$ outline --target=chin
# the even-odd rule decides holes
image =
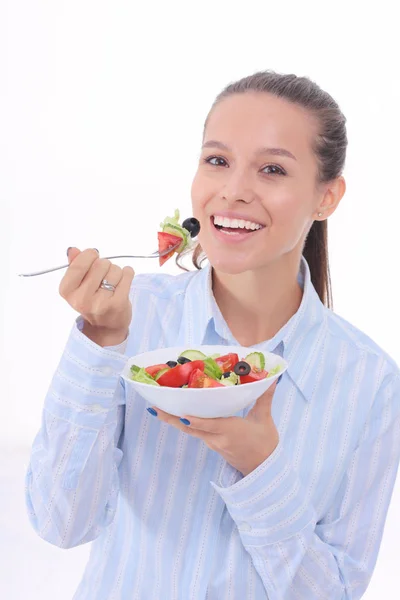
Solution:
[[[236,275],[247,272],[262,269],[269,262],[268,255],[273,250],[275,255],[275,248],[271,248],[268,238],[264,239],[256,233],[257,242],[236,242],[216,240],[214,235],[210,235],[205,226],[199,233],[198,240],[210,264],[215,270],[225,274]]]
[[[210,253],[207,257],[209,262],[213,268],[217,271],[225,274],[234,275],[240,274],[249,271],[258,269],[261,265],[256,261],[252,260],[247,256],[243,257],[224,255],[221,253]]]

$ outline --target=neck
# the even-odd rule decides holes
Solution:
[[[288,321],[297,311],[301,303],[303,292],[297,280],[300,263],[299,258],[288,254],[280,260],[260,269],[233,275],[219,272],[212,268],[213,292],[216,302],[228,326],[234,337],[240,345],[249,346],[271,339]]]

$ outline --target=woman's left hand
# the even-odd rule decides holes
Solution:
[[[191,424],[186,424],[179,418],[154,407],[160,420],[204,441],[209,448],[217,452],[233,467],[246,476],[262,464],[275,450],[279,441],[279,434],[271,415],[271,409],[273,397],[276,387],[275,382],[257,401],[246,417],[208,418],[200,418],[189,416],[182,417]]]

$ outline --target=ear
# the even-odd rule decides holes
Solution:
[[[345,193],[346,189],[346,183],[344,178],[345,177],[341,176],[333,180],[327,184],[325,184],[325,190],[321,201],[317,207],[316,213],[322,213],[323,216],[317,218],[317,220],[323,220],[327,218],[333,214],[338,206]]]

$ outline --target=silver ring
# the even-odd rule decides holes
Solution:
[[[108,291],[115,292],[116,286],[110,283],[105,279],[104,278],[100,286],[101,289],[104,289]]]

